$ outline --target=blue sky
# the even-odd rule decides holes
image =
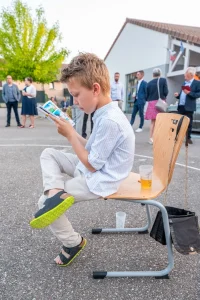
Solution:
[[[42,4],[45,10],[45,14],[49,25],[51,25],[57,21],[59,21],[60,27],[63,37],[62,45],[68,48],[71,52],[69,59],[70,59],[80,51],[94,52],[103,59],[122,26],[126,18],[133,18],[163,22],[195,26],[200,27],[199,1],[193,0],[191,5],[186,5],[181,1],[177,1],[145,0],[138,1],[130,0],[83,0],[28,0],[27,3],[33,10],[37,7]],[[3,6],[8,6],[13,2],[10,0],[0,0],[0,8]]]

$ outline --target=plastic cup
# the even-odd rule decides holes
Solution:
[[[152,185],[152,178],[153,166],[151,165],[142,165],[138,167],[140,168],[139,169],[141,185],[142,189],[150,189]]]
[[[124,228],[125,224],[126,214],[125,212],[117,212],[116,215],[116,228]]]

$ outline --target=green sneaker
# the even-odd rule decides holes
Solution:
[[[44,207],[38,211],[35,215],[35,217],[30,223],[30,227],[40,229],[50,225],[51,224],[56,220],[68,209],[73,205],[74,201],[74,197],[68,195],[65,199],[65,196],[66,192],[64,191],[60,191],[52,197],[46,199],[44,203]]]
[[[80,244],[76,246],[71,248],[68,248],[64,246],[63,245],[61,253],[59,255],[60,259],[62,262],[62,264],[57,264],[56,262],[57,266],[58,266],[62,267],[67,266],[79,255],[82,250],[86,245],[87,244],[87,240],[82,237],[82,240]]]

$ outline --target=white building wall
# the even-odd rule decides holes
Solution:
[[[105,62],[109,70],[111,81],[113,81],[113,77],[115,72],[120,72],[120,80],[124,85],[126,90],[126,75],[134,72],[140,70],[153,69],[151,68],[162,66],[162,71],[166,70],[165,69],[165,65],[169,62],[169,55],[167,50],[165,49],[169,47],[169,36],[166,34],[132,24],[126,24],[125,28],[124,28],[106,59]],[[148,81],[152,79],[152,74],[150,70],[145,78]],[[167,74],[163,74],[164,77]]]
[[[136,71],[142,69],[146,69],[165,64],[169,61],[167,61],[169,55],[166,49],[168,46],[168,35],[166,34],[132,24],[126,24],[126,25],[112,49],[105,61],[110,73],[111,79],[114,73],[118,70],[121,74],[121,81],[125,75]]]

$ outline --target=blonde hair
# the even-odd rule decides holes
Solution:
[[[110,82],[109,73],[104,61],[99,58],[94,54],[90,53],[80,53],[80,54],[72,59],[72,60],[66,68],[62,70],[61,77],[61,82],[66,82],[70,81],[70,79],[74,78],[78,79],[81,85],[91,90],[93,87],[93,83],[97,83],[100,85],[102,92],[104,95],[110,93]]]

